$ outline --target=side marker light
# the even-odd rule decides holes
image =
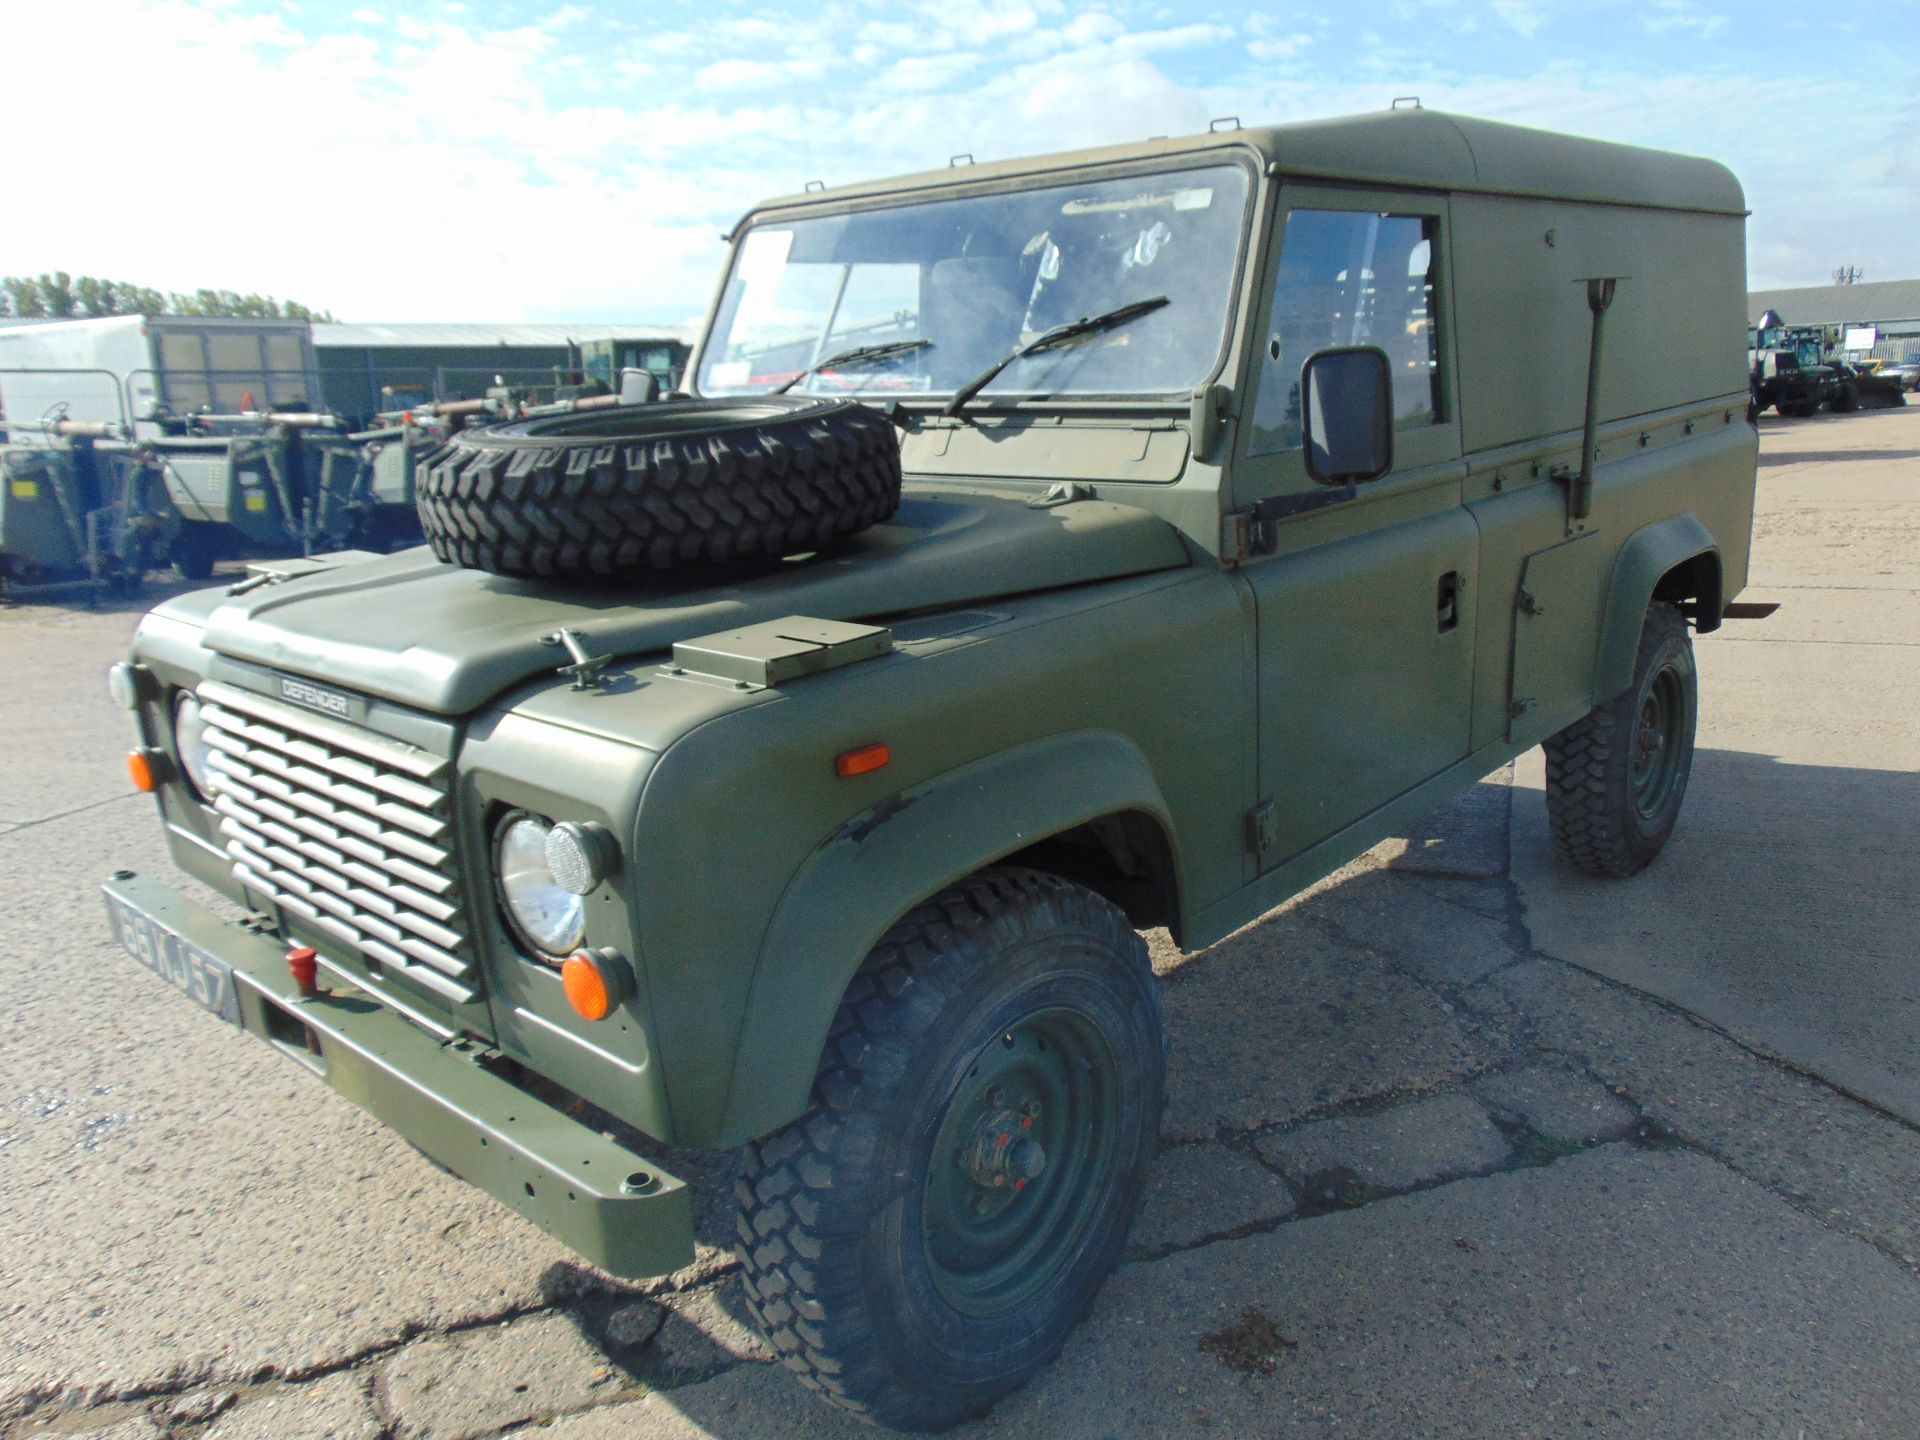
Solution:
[[[877,742],[841,754],[836,758],[835,765],[837,774],[844,778],[851,778],[871,773],[887,766],[891,759],[889,745]]]
[[[133,784],[140,793],[152,794],[157,790],[164,777],[164,758],[155,752],[145,749],[136,749],[129,753],[127,761],[129,774]]]
[[[589,1021],[599,1021],[610,1015],[624,990],[624,965],[609,952],[594,953],[583,950],[576,952],[561,965],[561,979],[567,999],[578,1015]]]

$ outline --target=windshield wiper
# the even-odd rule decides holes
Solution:
[[[853,347],[833,354],[802,370],[766,393],[782,394],[815,373],[847,365],[885,360],[930,347],[933,342],[925,337],[909,340]]]
[[[1006,368],[1018,360],[1051,349],[1075,339],[1110,329],[1168,305],[1169,297],[1163,295],[1127,304],[1101,314],[1058,325],[1016,348],[958,390],[943,413],[949,416],[958,415],[971,400]]]

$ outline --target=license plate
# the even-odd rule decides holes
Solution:
[[[238,1026],[241,1022],[231,966],[198,948],[112,894],[107,895],[108,909],[116,935],[123,948],[138,962],[220,1017]]]

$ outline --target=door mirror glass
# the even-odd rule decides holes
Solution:
[[[1392,392],[1388,356],[1378,347],[1365,346],[1323,350],[1308,358],[1302,373],[1304,454],[1307,473],[1321,484],[1343,484],[1377,479],[1392,466],[1393,436]]]

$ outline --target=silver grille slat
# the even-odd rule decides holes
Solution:
[[[439,837],[447,828],[445,820],[378,795],[374,791],[333,778],[313,767],[289,763],[278,754],[240,741],[218,730],[209,728],[206,738],[215,755],[223,758],[226,763],[217,767],[230,770],[240,779],[258,783],[268,776],[285,786],[321,796],[431,840]]]
[[[429,895],[442,896],[452,889],[451,879],[401,856],[388,853],[379,846],[328,825],[316,818],[272,800],[256,796],[237,798],[238,786],[225,786],[214,802],[217,811],[250,827],[274,835],[291,848],[315,858],[343,856],[378,867],[389,875]],[[347,860],[336,858],[329,863],[346,864]]]
[[[200,698],[286,727],[338,749],[378,761],[423,780],[432,780],[447,770],[449,762],[405,743],[380,736],[375,733],[214,681],[202,681],[197,691]]]
[[[433,811],[445,802],[443,792],[403,777],[384,774],[368,761],[331,753],[322,746],[253,721],[214,704],[203,712],[211,723],[218,726],[224,737],[233,737],[331,772],[359,784],[379,790],[416,808]]]
[[[239,883],[394,973],[458,1004],[478,997],[451,839],[450,763],[415,746],[211,680],[200,686],[221,837]]]
[[[277,780],[270,779],[267,786],[249,786],[237,773],[239,768],[216,753],[212,760],[213,768],[222,772],[225,777],[220,787],[220,795],[239,795],[245,803],[262,809],[276,802],[302,811],[318,820],[434,867],[446,866],[450,852],[404,833],[386,830],[371,818],[333,805],[322,799],[296,791]]]

